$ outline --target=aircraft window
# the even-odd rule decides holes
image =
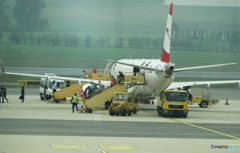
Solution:
[[[186,101],[187,99],[187,93],[181,93],[170,92],[166,93],[166,100],[169,101]]]
[[[127,100],[127,94],[115,94],[114,100]]]

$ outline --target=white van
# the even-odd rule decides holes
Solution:
[[[46,86],[46,100],[47,100],[51,99],[53,90],[53,81],[55,81],[55,84],[57,88],[56,87],[56,91],[62,90],[61,89],[66,87],[65,84],[66,83],[62,80],[51,79],[51,80],[47,82],[46,79],[47,78],[41,78],[39,90],[40,98],[42,101],[44,98],[44,89]],[[45,74],[45,76],[54,76],[56,75],[52,73],[49,73]]]

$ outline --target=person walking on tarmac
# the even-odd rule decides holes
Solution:
[[[22,86],[21,93],[21,98],[23,103],[25,98],[25,96],[24,98],[25,92],[24,86]]]
[[[78,106],[77,105],[79,101],[76,93],[73,97],[72,95],[71,103],[72,101],[72,113],[74,113],[74,105],[76,108],[78,112]]]
[[[8,88],[4,87],[4,97],[7,101],[8,102],[9,102],[7,98],[6,97],[7,89]]]
[[[93,70],[92,73],[97,73],[97,71],[96,67],[93,66]]]
[[[0,103],[1,101],[1,97],[2,99],[2,103],[4,103],[4,88],[2,84],[0,90],[0,96],[1,94],[0,99]]]

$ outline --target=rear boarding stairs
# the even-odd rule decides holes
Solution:
[[[93,110],[92,109],[106,102],[107,101],[111,100],[113,97],[115,92],[124,92],[131,88],[135,87],[133,91],[136,91],[140,86],[138,85],[146,85],[145,81],[144,76],[125,76],[123,81],[120,83],[119,83],[112,87],[108,87],[108,88],[104,90],[100,93],[95,92],[90,95],[92,97],[89,99],[85,99],[83,102],[83,104],[85,105],[81,106],[81,112],[85,112],[92,113]]]

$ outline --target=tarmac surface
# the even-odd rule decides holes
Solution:
[[[127,116],[110,116],[107,111],[96,111],[94,110],[92,114],[76,112],[72,113],[71,106],[69,102],[52,103],[40,100],[37,89],[26,89],[26,98],[23,104],[18,98],[20,94],[20,89],[13,89],[9,88],[7,97],[9,102],[0,103],[0,153],[23,153],[42,152],[47,153],[53,152],[64,153],[62,152],[75,153],[84,152],[111,153],[134,152],[132,153],[170,152],[239,152],[240,148],[240,89],[211,89],[212,98],[220,99],[220,104],[206,108],[201,108],[197,105],[189,105],[189,113],[186,119],[179,117],[175,118],[169,117],[165,118],[157,116],[156,109],[156,101],[154,105],[144,104],[140,104],[140,110],[137,115]],[[219,146],[223,149],[211,149],[211,145]],[[232,149],[224,149],[226,145],[235,147]],[[225,105],[226,101],[227,96],[229,105]],[[103,109],[102,105],[96,109]],[[79,107],[83,104],[80,101]]]

